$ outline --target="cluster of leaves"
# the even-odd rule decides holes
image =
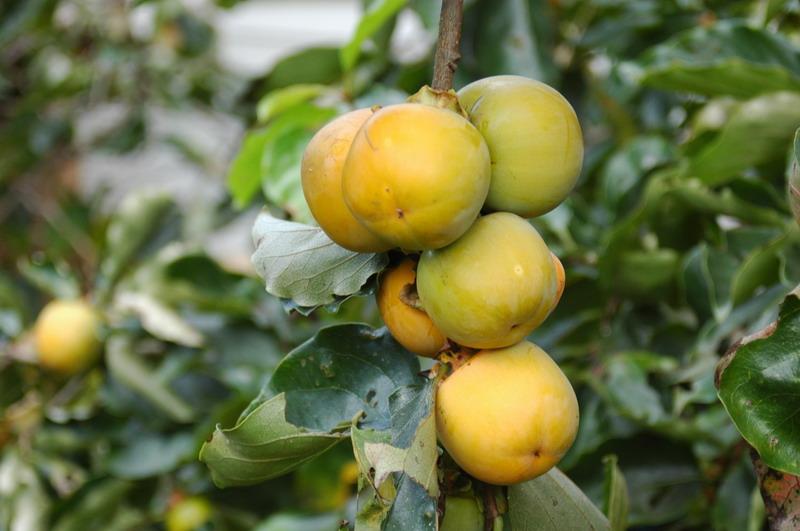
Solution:
[[[492,74],[515,73],[541,79],[559,87],[575,105],[583,124],[587,150],[583,174],[575,193],[558,209],[534,222],[566,266],[568,286],[558,309],[531,337],[564,367],[579,395],[583,421],[575,444],[560,466],[611,519],[595,527],[658,526],[687,529],[760,529],[765,514],[741,431],[772,468],[796,474],[799,438],[792,422],[798,395],[793,298],[786,299],[784,332],[749,347],[752,354],[737,357],[723,374],[719,401],[713,374],[720,357],[740,339],[776,320],[781,302],[800,280],[800,236],[786,197],[786,176],[798,158],[790,143],[800,122],[800,51],[797,9],[789,2],[547,2],[506,0],[467,2],[458,85]],[[261,428],[282,418],[304,437],[328,438],[349,433],[362,473],[358,519],[366,528],[400,528],[414,517],[419,528],[431,528],[430,508],[438,493],[429,480],[432,450],[421,452],[413,444],[427,435],[431,395],[423,380],[415,382],[379,375],[389,387],[378,388],[372,362],[353,366],[344,378],[339,360],[381,338],[381,332],[365,331],[338,348],[326,340],[328,331],[287,357],[264,392],[233,431],[218,431],[203,453],[221,485],[255,481],[284,472],[278,465],[256,471],[251,463],[280,456],[275,434]],[[430,79],[431,57],[405,64],[390,52],[397,15],[406,7],[417,15],[434,40],[437,2],[371,1],[352,41],[340,49],[314,48],[286,57],[265,80],[256,124],[228,174],[231,194],[246,205],[261,188],[269,205],[300,223],[312,223],[300,189],[298,166],[303,147],[318,126],[338,111],[399,101]],[[371,274],[384,266],[380,256],[350,254],[329,244],[319,229],[264,214],[256,224],[254,262],[272,294],[284,299],[285,307],[305,312],[369,292]],[[365,425],[378,432],[369,442],[389,445],[368,453],[362,439]],[[621,502],[619,492],[620,476],[628,484],[631,499]],[[319,264],[310,258],[311,249],[328,246]],[[416,403],[416,418],[403,416],[404,403]],[[767,388],[787,400],[765,400]],[[225,474],[234,470],[254,472],[235,479]],[[415,437],[404,437],[412,420],[416,426]],[[255,412],[269,410],[271,417],[258,419]],[[395,476],[388,487],[384,481],[387,471]],[[354,422],[350,413],[368,412]],[[315,416],[292,417],[299,410]]]
[[[285,478],[229,493],[214,488],[206,468],[196,460],[200,447],[217,422],[232,424],[244,406],[258,393],[282,355],[332,319],[326,315],[311,321],[289,317],[254,276],[226,271],[206,253],[208,233],[236,216],[224,203],[183,211],[170,197],[152,193],[131,195],[107,215],[100,196],[84,202],[75,192],[81,179],[80,158],[88,153],[128,152],[149,140],[147,109],[199,108],[233,112],[245,85],[216,65],[213,29],[205,18],[214,11],[213,3],[187,5],[177,1],[97,2],[82,0],[11,1],[0,4],[0,401],[0,530],[141,529],[161,526],[168,509],[187,496],[202,496],[211,503],[213,529],[245,530],[285,525],[286,517],[261,522],[270,514],[284,510],[319,511],[343,508],[354,490],[352,474],[345,474],[353,454],[336,449]],[[31,328],[41,307],[52,298],[86,297],[97,306],[105,324],[104,362],[83,375],[65,378],[38,368]],[[78,119],[107,103],[124,110],[89,144],[79,137]],[[354,301],[341,311],[343,319],[362,320],[363,301]],[[194,161],[193,146],[177,145],[179,138],[162,139]],[[235,3],[220,0],[219,9]]]
[[[201,445],[216,422],[234,423],[239,411],[257,394],[284,352],[324,325],[326,321],[300,322],[288,316],[255,278],[224,271],[187,237],[186,219],[169,199],[160,195],[131,195],[108,221],[92,220],[103,225],[98,270],[93,273],[89,293],[106,321],[104,364],[84,374],[65,379],[38,369],[30,332],[30,309],[47,299],[79,296],[83,289],[73,270],[44,261],[21,262],[15,284],[3,282],[0,339],[4,344],[0,372],[0,529],[132,529],[161,522],[170,505],[188,495],[203,495],[212,500],[214,529],[251,529],[268,514],[284,507],[313,510],[339,508],[350,496],[351,482],[339,478],[339,472],[352,458],[346,453],[334,452],[288,478],[246,489],[231,497],[215,489],[205,468],[196,460]]]

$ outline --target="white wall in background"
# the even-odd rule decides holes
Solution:
[[[361,9],[359,0],[251,0],[240,4],[229,10],[220,11],[216,25],[218,34],[218,44],[220,59],[232,71],[243,75],[254,76],[262,74],[273,64],[285,55],[312,45],[340,45],[350,38],[360,17]]]

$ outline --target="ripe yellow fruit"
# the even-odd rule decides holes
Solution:
[[[38,352],[39,363],[44,367],[65,374],[72,374],[82,371],[97,361],[100,353],[101,342],[98,336],[98,329],[100,325],[100,318],[93,308],[86,302],[79,300],[55,300],[46,305],[39,315],[34,330],[35,341]]]
[[[519,76],[504,75],[481,79],[462,88],[458,93],[460,102],[488,144],[493,166],[491,185],[486,204],[490,210],[513,212],[524,217],[534,217],[550,211],[563,201],[575,185],[582,167],[583,147],[581,128],[572,106],[558,91],[541,82]]]
[[[406,349],[421,356],[434,357],[446,343],[446,338],[423,310],[411,306],[404,301],[405,293],[409,286],[413,288],[416,280],[416,264],[412,259],[408,258],[382,276],[377,296],[378,307],[382,318],[393,337]]]
[[[494,213],[480,218],[461,239],[444,249],[424,252],[417,269],[417,289],[423,307],[437,327],[449,338],[462,345],[475,348],[499,348],[517,343],[543,322],[557,303],[558,289],[558,274],[551,253],[537,231],[524,219],[509,213]]]
[[[525,341],[504,349],[480,351],[459,367],[440,384],[436,398],[436,420],[439,439],[452,457],[467,473],[485,482],[498,485],[509,485],[525,481],[541,475],[557,464],[573,443],[577,433],[579,417],[578,403],[572,386],[554,361],[542,350],[532,343]]]
[[[344,201],[358,220],[379,237],[397,247],[408,250],[434,249],[446,246],[462,235],[475,220],[486,198],[491,173],[489,151],[481,135],[468,121],[455,112],[423,104],[408,103],[385,107],[370,117],[356,135],[345,163],[343,178]]]
[[[210,520],[212,513],[212,508],[210,503],[205,498],[197,496],[191,496],[183,499],[179,501],[169,509],[166,518],[166,525],[167,531],[192,531],[199,528],[205,524]]]
[[[329,123],[317,132],[305,149],[301,165],[301,179],[304,196],[314,217],[320,226],[331,239],[342,247],[359,252],[381,252],[389,249],[391,245],[383,241],[358,222],[345,204],[342,194],[342,171],[349,149],[358,130],[373,113],[372,109],[359,109],[343,115]]]

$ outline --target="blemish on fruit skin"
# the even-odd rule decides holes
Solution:
[[[513,269],[515,274],[518,276],[523,276],[524,274],[524,269],[521,264],[516,264]]]
[[[398,208],[397,207],[396,212],[398,219],[403,219],[404,217],[404,213],[402,209]]]

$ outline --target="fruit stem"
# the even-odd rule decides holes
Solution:
[[[445,91],[453,88],[453,79],[460,57],[460,44],[463,14],[463,0],[443,0],[442,5],[439,24],[439,33],[435,51],[434,70],[432,85],[434,89]]]

